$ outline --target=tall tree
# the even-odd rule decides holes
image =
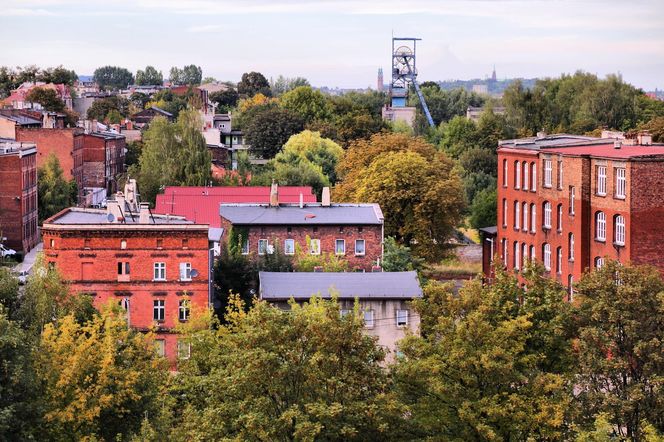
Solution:
[[[287,155],[291,153],[295,154],[320,167],[325,175],[332,184],[336,182],[336,167],[343,157],[344,151],[338,144],[329,139],[321,137],[320,133],[306,130],[298,134],[292,135],[285,144],[282,152],[275,157],[277,161],[281,154]]]
[[[138,70],[136,74],[136,85],[163,85],[163,77],[162,73],[152,66],[146,66],[145,70]]]
[[[63,112],[65,109],[65,103],[60,98],[54,89],[39,87],[37,87],[30,90],[26,96],[27,101],[40,104],[44,110],[56,112]]]
[[[313,89],[309,86],[301,86],[285,93],[280,100],[280,105],[285,108],[293,112],[301,117],[305,123],[309,123],[315,120],[325,120],[331,117],[330,108],[326,97],[319,91]]]
[[[250,146],[250,150],[258,157],[268,159],[273,158],[281,149],[291,136],[302,131],[304,128],[303,120],[297,115],[288,110],[269,105],[263,106],[254,113],[253,117],[248,123],[244,129],[247,142]]]
[[[180,69],[176,67],[171,67],[169,75],[169,79],[172,84],[179,85],[186,85],[193,86],[200,85],[202,80],[202,68],[199,66],[193,65],[187,65]]]
[[[222,91],[214,92],[209,95],[209,99],[213,102],[217,104],[217,112],[228,112],[235,107],[236,107],[239,99],[239,95],[237,91],[233,88],[229,88]]]
[[[42,70],[37,77],[39,81],[42,81],[46,83],[61,84],[65,84],[71,86],[78,80],[78,76],[76,74],[74,70],[69,70],[65,68],[61,65],[54,68],[53,67]]]
[[[105,121],[110,112],[115,111],[123,117],[127,117],[129,114],[129,106],[130,102],[126,98],[119,96],[112,96],[96,100],[92,104],[88,109],[87,114],[87,119],[95,119],[99,121]]]
[[[248,72],[243,74],[237,88],[239,94],[251,97],[259,93],[261,93],[266,96],[271,96],[270,86],[268,80],[259,72]]]
[[[57,156],[52,152],[48,157],[44,166],[38,169],[38,209],[40,222],[46,219],[60,211],[77,203],[77,199],[78,189],[74,180],[69,181],[65,180],[64,175]]]
[[[94,81],[98,84],[100,88],[107,89],[117,90],[126,88],[129,84],[133,83],[134,78],[131,72],[125,68],[114,66],[106,66],[95,69],[93,77]]]

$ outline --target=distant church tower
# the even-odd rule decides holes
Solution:
[[[383,72],[382,68],[380,68],[378,69],[377,80],[377,91],[381,92],[385,89],[384,88]]]
[[[491,78],[492,82],[496,82],[497,79],[496,76],[495,64],[494,63],[493,69],[492,76]]]

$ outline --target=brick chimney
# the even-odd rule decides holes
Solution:
[[[273,180],[271,187],[270,196],[270,207],[278,207],[279,205],[278,190],[278,184]]]
[[[330,207],[331,205],[330,188],[325,186],[322,190],[321,202],[321,206],[326,207]]]

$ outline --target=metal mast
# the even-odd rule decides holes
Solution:
[[[428,122],[431,127],[435,126],[429,110],[417,81],[416,54],[416,42],[421,40],[420,38],[398,37],[392,37],[392,82],[390,87],[391,107],[402,107],[406,106],[406,100],[408,89],[408,84],[412,83],[417,94],[423,110]],[[395,48],[395,42],[399,45]]]

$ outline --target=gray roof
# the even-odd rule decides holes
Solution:
[[[208,233],[208,237],[209,241],[218,242],[220,241],[223,234],[224,230],[223,228],[218,228],[210,227]]]
[[[594,137],[568,134],[554,134],[538,137],[532,137],[499,141],[499,147],[534,150],[550,147],[559,147],[579,145],[586,145],[595,143],[604,144],[613,140],[611,140]]]
[[[478,229],[481,232],[494,235],[497,233],[497,226],[488,226],[490,227],[486,227]]]
[[[138,213],[134,213],[133,217],[127,212],[124,213],[125,219],[123,223],[109,223],[107,210],[101,209],[86,209],[73,207],[68,209],[63,213],[57,215],[46,221],[49,223],[63,225],[78,224],[82,225],[97,224],[117,225],[120,224],[139,224],[139,218]],[[153,214],[150,224],[194,224],[193,222],[187,220],[183,217],[175,216],[170,216]],[[154,223],[152,221],[154,218]]]
[[[381,272],[363,273],[353,272],[343,273],[321,272],[259,272],[260,292],[261,299],[271,300],[298,299],[307,299],[314,295],[318,295],[324,298],[331,298],[331,289],[339,298],[380,299],[410,299],[422,297],[422,291],[415,271],[407,272]]]
[[[0,114],[0,117],[7,119],[16,123],[19,125],[33,125],[42,124],[42,121],[25,115],[16,114],[12,115],[4,114]]]
[[[383,223],[383,214],[378,204],[333,204],[328,207],[324,207],[320,204],[308,203],[301,208],[296,204],[282,204],[277,207],[271,207],[266,204],[220,204],[220,215],[235,225],[379,225]]]

